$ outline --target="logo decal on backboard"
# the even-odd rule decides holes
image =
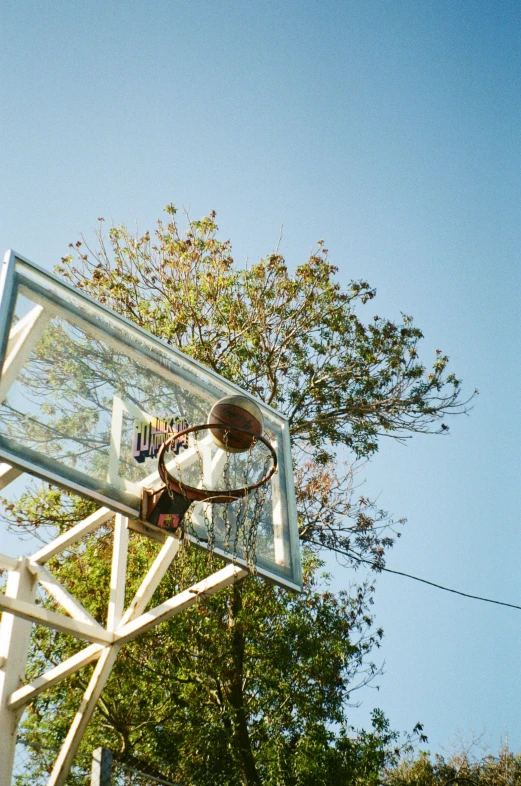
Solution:
[[[157,454],[161,446],[166,440],[176,433],[188,428],[188,423],[186,419],[179,416],[175,416],[169,419],[153,418],[150,420],[141,420],[136,423],[133,437],[132,452],[133,458],[139,463],[143,463],[146,458],[154,458]],[[176,455],[178,455],[181,449],[188,447],[188,443],[187,434],[171,444],[170,451]]]

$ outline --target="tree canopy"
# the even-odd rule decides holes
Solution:
[[[497,757],[483,752],[479,755],[479,746],[475,740],[469,745],[461,741],[454,753],[448,756],[436,755],[432,757],[425,751],[416,756],[406,756],[400,761],[387,768],[382,781],[387,786],[504,786],[519,786],[521,782],[521,755],[513,753],[506,744],[502,746]]]
[[[410,433],[447,430],[443,417],[465,411],[466,403],[461,401],[459,379],[447,371],[448,357],[438,350],[429,371],[418,359],[418,343],[423,334],[406,315],[398,323],[376,316],[364,323],[356,309],[374,299],[376,292],[365,280],[353,281],[345,292],[334,278],[337,270],[330,262],[322,240],[314,253],[291,274],[283,257],[277,252],[243,269],[234,264],[230,242],[218,240],[214,213],[200,221],[189,221],[186,233],[179,231],[174,205],[167,206],[168,223],[159,222],[154,237],[134,235],[124,226],[110,228],[107,239],[100,229],[95,250],[80,241],[72,245],[77,253],[64,257],[58,271],[76,286],[144,328],[202,362],[289,417],[295,444],[314,448],[320,457],[330,447],[345,445],[358,456],[367,456],[376,451],[380,434],[402,438]]]
[[[93,747],[104,743],[126,761],[145,760],[180,784],[281,785],[376,783],[383,765],[394,759],[395,736],[377,712],[372,731],[355,734],[349,719],[349,699],[357,685],[365,684],[378,671],[370,657],[383,632],[374,629],[371,609],[373,586],[368,580],[334,593],[321,577],[320,548],[342,549],[353,567],[362,558],[380,569],[397,530],[393,519],[355,491],[353,463],[376,452],[381,435],[403,440],[415,433],[446,432],[445,417],[467,411],[459,380],[448,369],[448,357],[438,350],[428,370],[419,359],[421,332],[406,315],[396,323],[377,316],[363,320],[361,313],[376,296],[366,281],[354,281],[343,291],[321,240],[309,259],[292,272],[278,252],[242,269],[233,262],[230,242],[218,240],[214,213],[180,230],[174,206],[167,207],[167,222],[159,222],[154,236],[133,234],[123,226],[99,231],[95,247],[78,240],[57,271],[89,295],[207,365],[288,416],[291,424],[300,536],[306,551],[304,593],[294,596],[251,577],[163,625],[123,650],[83,745]],[[107,594],[88,588],[108,580],[108,528],[63,560],[57,558],[52,569],[98,620],[106,616]],[[87,515],[93,504],[45,485],[33,489],[6,507],[13,526],[38,530],[46,526],[62,529]],[[26,720],[27,732],[41,739],[60,741],[90,667],[36,699]],[[154,605],[208,572],[208,557],[189,547],[177,559],[153,599]],[[30,666],[32,675],[70,655],[78,645],[59,633],[39,630],[34,634]],[[158,545],[136,537],[133,541],[131,574],[139,580]],[[59,359],[44,374],[64,375]]]

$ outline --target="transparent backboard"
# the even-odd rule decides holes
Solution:
[[[158,487],[157,452],[165,438],[185,427],[206,423],[212,405],[225,396],[242,392],[238,387],[13,252],[8,252],[3,266],[0,301],[0,459],[16,467],[96,501],[133,519],[139,519],[142,487]],[[248,544],[239,542],[234,530],[241,519],[247,536],[249,515],[259,520],[255,543],[255,561],[258,572],[284,586],[300,589],[302,580],[288,422],[283,416],[257,400],[264,417],[265,435],[277,453],[278,468],[261,495],[225,505],[193,504],[187,534],[203,548],[208,542],[208,524],[212,517],[212,549],[226,558],[246,563]],[[237,473],[241,461],[249,462],[249,478],[253,481],[265,471],[266,457],[260,449],[258,467],[249,456],[229,457],[207,435],[195,450],[187,440],[176,445],[168,464],[173,473],[182,467],[190,484],[217,482],[221,472]]]

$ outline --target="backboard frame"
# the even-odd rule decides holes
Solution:
[[[135,354],[140,363],[148,364],[157,374],[159,370],[181,376],[188,389],[192,384],[200,396],[202,388],[196,386],[200,383],[209,383],[220,395],[245,394],[241,388],[130,321],[11,249],[6,253],[0,280],[0,369],[4,369],[8,343],[17,294],[30,290],[32,301],[49,309],[54,303],[58,310],[66,306],[72,324],[76,322],[83,327],[87,324],[94,333],[102,333],[105,341],[124,342],[130,355]],[[266,568],[258,565],[259,574],[287,588],[300,591],[302,582],[297,516],[291,458],[291,449],[288,419],[247,393],[280,429],[279,470],[284,483],[284,498],[290,564],[286,578]],[[139,520],[139,508],[127,502],[123,493],[118,500],[101,489],[86,485],[69,467],[67,478],[42,463],[42,459],[34,460],[0,444],[0,459],[18,469],[93,500],[99,504],[132,519]],[[244,562],[239,558],[235,558],[216,547],[215,552],[228,561]],[[152,485],[159,479],[150,477]]]

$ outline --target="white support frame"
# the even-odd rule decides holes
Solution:
[[[44,311],[42,305],[36,305],[22,318],[16,323],[10,331],[6,356],[2,371],[0,383],[0,401],[5,398],[25,362],[36,345],[52,315],[49,310]]]
[[[49,311],[45,312],[41,305],[36,305],[22,318],[13,326],[9,334],[6,357],[3,365],[0,383],[0,402],[4,399],[22,367],[42,334],[52,315]],[[0,491],[21,475],[22,471],[5,462],[0,462]]]
[[[0,758],[0,786],[10,786],[16,745],[17,727],[23,711],[21,707],[11,709],[8,704],[11,695],[24,680],[32,624],[15,613],[3,612],[0,628],[0,747],[2,754]],[[36,584],[35,578],[27,569],[26,561],[19,560],[16,567],[10,570],[5,593],[4,599],[13,600],[30,605],[35,596]]]
[[[146,609],[156,589],[179,550],[180,538],[165,533],[165,541],[126,610],[124,604],[129,535],[129,522],[122,514],[115,514],[106,508],[102,508],[27,558],[15,558],[0,554],[0,567],[10,572],[5,594],[0,595],[0,608],[3,612],[0,628],[0,751],[0,786],[11,786],[17,727],[25,707],[41,693],[90,663],[98,661],[48,781],[48,786],[63,786],[85,731],[122,646],[157,625],[193,605],[200,597],[213,594],[246,576],[247,570],[236,564],[230,564],[151,610]],[[102,626],[45,566],[46,562],[100,527],[115,516],[109,599],[106,626]],[[44,625],[90,642],[87,647],[28,683],[23,684],[32,623]],[[49,593],[65,613],[55,613],[34,602],[37,582]]]
[[[0,491],[22,474],[22,471],[16,468],[5,462],[0,462]]]

